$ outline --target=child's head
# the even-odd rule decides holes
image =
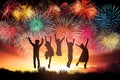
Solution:
[[[60,39],[57,39],[58,42],[60,42]]]
[[[39,40],[35,40],[35,43],[38,44],[39,42]]]
[[[70,46],[73,46],[73,43],[72,42],[68,42],[69,47]]]
[[[82,48],[84,48],[84,45],[82,44],[79,46]]]
[[[47,40],[45,44],[46,48],[48,46],[50,46],[50,42],[48,41]]]

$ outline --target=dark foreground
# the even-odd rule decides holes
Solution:
[[[120,80],[120,74],[118,73],[114,73],[107,71],[103,73],[94,73],[96,72],[90,73],[81,73],[69,74],[65,71],[60,71],[59,73],[46,71],[44,68],[42,69],[41,69],[37,72],[27,72],[15,71],[15,72],[4,69],[0,69],[0,80]]]

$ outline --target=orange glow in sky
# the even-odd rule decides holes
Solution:
[[[98,63],[101,61],[97,60],[97,56],[96,58],[92,58],[92,56],[95,56],[90,54],[94,53],[89,49],[90,51],[90,53],[88,53],[91,55],[90,58],[88,62],[87,69],[84,69],[84,65],[83,63],[79,63],[79,64],[76,68],[76,64],[78,60],[81,53],[81,49],[79,49],[79,47],[74,46],[73,56],[73,60],[69,69],[66,65],[68,60],[67,55],[67,47],[65,39],[64,42],[62,44],[62,56],[57,56],[56,54],[56,50],[55,43],[53,43],[54,49],[54,56],[52,57],[51,66],[49,70],[48,65],[49,60],[46,60],[44,55],[46,50],[45,45],[44,47],[44,43],[40,49],[40,56],[39,54],[40,61],[40,65],[41,67],[45,67],[47,71],[48,70],[51,71],[55,71],[59,72],[61,70],[65,70],[71,73],[81,71],[79,72],[83,71],[81,72],[89,72],[98,70],[96,69],[91,67],[102,66],[103,66],[104,63]],[[0,67],[3,68],[4,68],[14,71],[18,70],[23,71],[37,71],[37,69],[34,69],[33,64],[33,57],[32,50],[29,50],[32,52],[28,53],[23,53],[15,52],[15,49],[17,51],[18,49],[13,47],[9,47],[9,50],[7,51],[2,51],[1,49],[0,54],[1,52],[0,56],[1,60],[0,61]],[[27,46],[30,47],[32,46],[30,45]],[[32,48],[28,48],[30,49]],[[14,51],[12,51],[13,49]]]

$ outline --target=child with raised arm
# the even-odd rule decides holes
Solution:
[[[48,68],[50,68],[51,60],[52,56],[54,56],[54,52],[52,47],[51,44],[51,38],[52,40],[51,36],[49,42],[46,37],[45,35],[45,41],[46,41],[45,45],[47,49],[47,51],[45,53],[45,57],[47,60],[49,56],[49,61]]]
[[[78,66],[79,62],[84,62],[85,64],[84,63],[84,67],[86,70],[86,66],[89,59],[89,54],[87,46],[89,40],[88,38],[85,45],[81,44],[82,45],[74,44],[77,46],[81,48],[82,50],[82,52],[78,62],[77,62],[76,66]]]
[[[33,47],[33,58],[34,68],[36,68],[36,58],[38,63],[38,69],[40,66],[39,54],[39,50],[41,46],[43,43],[43,38],[41,39],[41,43],[39,45],[39,40],[35,40],[35,44],[33,43],[32,42],[30,38],[29,36],[28,39],[29,41]]]
[[[65,35],[61,40],[56,37],[56,34],[54,34],[55,38],[56,45],[57,47],[57,51],[56,52],[57,56],[62,56],[61,48],[61,44],[65,37]]]

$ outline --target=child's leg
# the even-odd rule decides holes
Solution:
[[[39,56],[37,56],[38,65],[38,69],[40,67],[40,63]]]
[[[36,68],[36,60],[35,62],[36,57],[34,56],[33,55],[33,60],[34,68]]]
[[[79,63],[79,60],[76,64],[77,67]]]
[[[48,68],[50,68],[51,61],[51,57],[50,55],[49,61]]]
[[[87,62],[85,62],[84,67],[86,69]]]

